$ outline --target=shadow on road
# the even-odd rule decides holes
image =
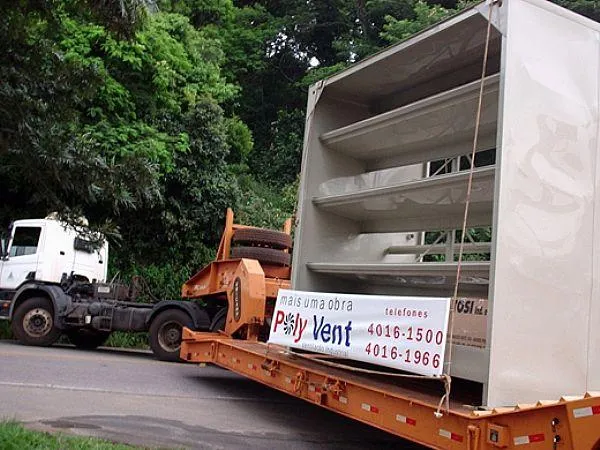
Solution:
[[[357,448],[422,450],[424,447],[408,442],[388,433],[323,408],[246,378],[232,378],[224,368],[222,374],[212,372],[188,378],[216,392],[220,392],[234,401],[239,398],[236,408],[240,413],[254,416],[259,421],[265,421],[293,430],[292,434],[297,439],[318,445],[310,448]]]

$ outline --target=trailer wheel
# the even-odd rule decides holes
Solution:
[[[235,247],[231,249],[231,258],[245,258],[258,260],[261,263],[269,265],[289,266],[291,262],[291,255],[281,250],[262,247]]]
[[[50,346],[60,337],[61,331],[56,327],[54,323],[52,303],[49,299],[42,297],[33,297],[24,301],[16,310],[12,320],[11,328],[13,333],[21,344],[25,345],[40,346]]]
[[[89,350],[94,349],[104,344],[110,335],[111,332],[80,328],[81,329],[76,329],[68,330],[66,333],[69,340],[76,348]]]
[[[277,249],[290,249],[292,246],[292,240],[291,236],[283,232],[272,230],[248,228],[248,229],[238,229],[233,236],[232,241],[235,243],[239,243],[249,245],[265,246]]]
[[[190,316],[186,313],[177,309],[171,309],[159,313],[150,325],[149,336],[150,346],[154,354],[159,360],[175,362],[181,361],[179,354],[181,345],[183,327],[193,328],[193,322]]]

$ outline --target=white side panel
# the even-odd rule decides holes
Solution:
[[[312,198],[317,194],[319,186],[325,179],[349,176],[364,172],[364,164],[339,153],[328,151],[319,140],[319,136],[325,132],[364,118],[368,113],[364,106],[341,103],[321,95],[317,85],[310,88],[304,144],[301,177],[300,183],[298,216],[294,246],[299,250],[293,254],[292,285],[299,290],[311,290],[336,291],[325,281],[314,279],[314,275],[307,270],[306,263],[312,261],[319,261],[323,259],[321,242],[356,235],[360,229],[360,224],[342,218],[331,220],[331,215],[320,211],[312,204]]]
[[[598,122],[598,33],[551,11],[520,0],[510,0],[502,6],[509,9],[504,73],[505,85],[497,191],[497,225],[494,280],[491,290],[493,302],[489,383],[487,393],[487,404],[493,406],[560,397],[565,394],[585,392],[587,380],[591,293],[595,283],[593,268],[594,208]]]
[[[600,142],[597,137],[596,143],[595,186],[594,219],[594,238],[591,244],[594,250],[592,267],[593,285],[591,292],[591,297],[589,314],[588,363],[587,391],[600,391],[600,276],[598,272],[600,269],[600,162],[597,157],[600,153]],[[596,77],[600,76],[600,53],[596,67]],[[598,106],[600,109],[600,81],[599,79]],[[600,136],[600,123],[597,123],[598,129],[598,133]]]

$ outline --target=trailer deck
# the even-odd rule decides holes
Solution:
[[[433,448],[474,450],[478,449],[517,448],[531,444],[534,449],[595,449],[600,447],[600,393],[586,393],[579,397],[565,397],[553,400],[542,400],[533,404],[521,404],[503,408],[481,409],[470,403],[476,397],[471,385],[463,380],[453,379],[452,395],[448,409],[445,402],[439,403],[444,392],[443,380],[404,378],[360,373],[350,368],[332,367],[318,357],[293,353],[286,348],[266,343],[238,340],[216,333],[194,332],[184,328],[181,356],[189,362],[212,363],[296,397],[410,440]]]

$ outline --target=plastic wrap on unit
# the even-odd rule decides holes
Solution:
[[[422,178],[419,175],[421,165],[415,165],[406,167],[396,167],[364,173],[355,176],[343,177],[327,180],[319,185],[317,196],[324,196],[348,194],[363,190],[379,188],[403,183]]]

